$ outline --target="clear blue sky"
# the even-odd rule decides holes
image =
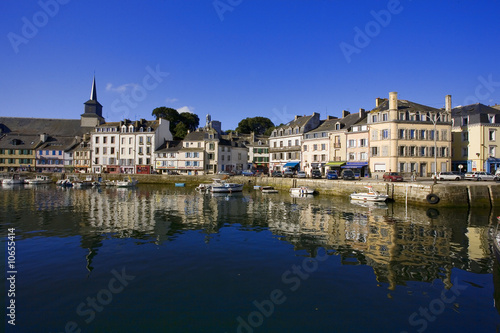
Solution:
[[[357,112],[360,108],[373,109],[376,97],[388,97],[389,91],[398,91],[400,98],[435,107],[444,107],[445,95],[452,94],[453,106],[479,102],[492,105],[500,103],[500,1],[421,1],[245,0],[152,0],[148,1],[43,0],[39,1],[1,1],[1,75],[0,88],[2,99],[0,116],[78,118],[83,111],[83,104],[89,97],[95,70],[99,98],[106,121],[143,118],[152,119],[151,112],[155,107],[166,106],[194,112],[200,117],[200,125],[204,125],[207,112],[222,123],[223,129],[234,129],[244,117],[267,116],[277,124],[288,122],[295,114],[304,115],[319,112],[324,119],[326,115],[340,116],[342,109]]]

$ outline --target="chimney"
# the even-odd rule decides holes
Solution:
[[[302,116],[296,115],[295,116],[294,120],[296,120]]]
[[[48,134],[44,133],[40,135],[40,140],[42,143],[47,141],[48,137]]]
[[[328,115],[326,120],[329,120],[338,119],[338,117]]]
[[[379,97],[377,97],[376,100],[376,107],[379,107],[382,102],[382,99]]]
[[[398,98],[398,93],[396,92],[390,92],[389,95],[389,110],[397,110],[398,108],[397,104]]]
[[[361,108],[359,110],[359,119],[360,119],[364,118],[365,114],[365,109]]]
[[[345,110],[343,110],[342,113],[342,118],[345,118],[348,114],[349,116],[350,112]]]
[[[445,102],[445,111],[447,112],[451,112],[451,108],[452,104],[451,99],[451,95],[446,95]]]

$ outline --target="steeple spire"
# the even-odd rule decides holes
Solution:
[[[94,75],[93,80],[91,93],[90,98],[90,100],[97,101],[96,83],[95,80],[95,72]]]

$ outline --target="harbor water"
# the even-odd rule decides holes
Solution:
[[[0,186],[0,223],[5,256],[1,266],[6,277],[14,276],[14,284],[7,278],[4,294],[4,327],[7,332],[368,332],[496,332],[500,327],[500,285],[499,268],[492,251],[491,231],[495,226],[498,212],[493,209],[441,208],[416,207],[393,203],[373,204],[351,202],[346,198],[327,196],[292,197],[289,193],[264,194],[257,190],[228,194],[197,193],[194,188],[159,185],[140,185],[131,189],[110,187],[83,189],[59,188],[54,185],[27,186]],[[13,299],[15,304],[14,317],[8,308]],[[15,248],[15,256],[8,254],[12,244]]]

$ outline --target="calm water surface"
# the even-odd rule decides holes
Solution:
[[[166,332],[496,332],[500,326],[500,317],[494,303],[500,288],[499,269],[492,253],[489,233],[494,219],[500,212],[487,210],[427,209],[393,204],[365,207],[334,197],[293,198],[286,194],[262,194],[256,191],[216,196],[196,193],[193,188],[177,188],[166,186],[140,186],[133,190],[112,188],[82,190],[57,188],[53,186],[9,187],[0,187],[2,242],[6,254],[8,228],[16,229],[16,327],[5,324],[7,332]],[[8,271],[5,258],[1,267],[4,272]]]

